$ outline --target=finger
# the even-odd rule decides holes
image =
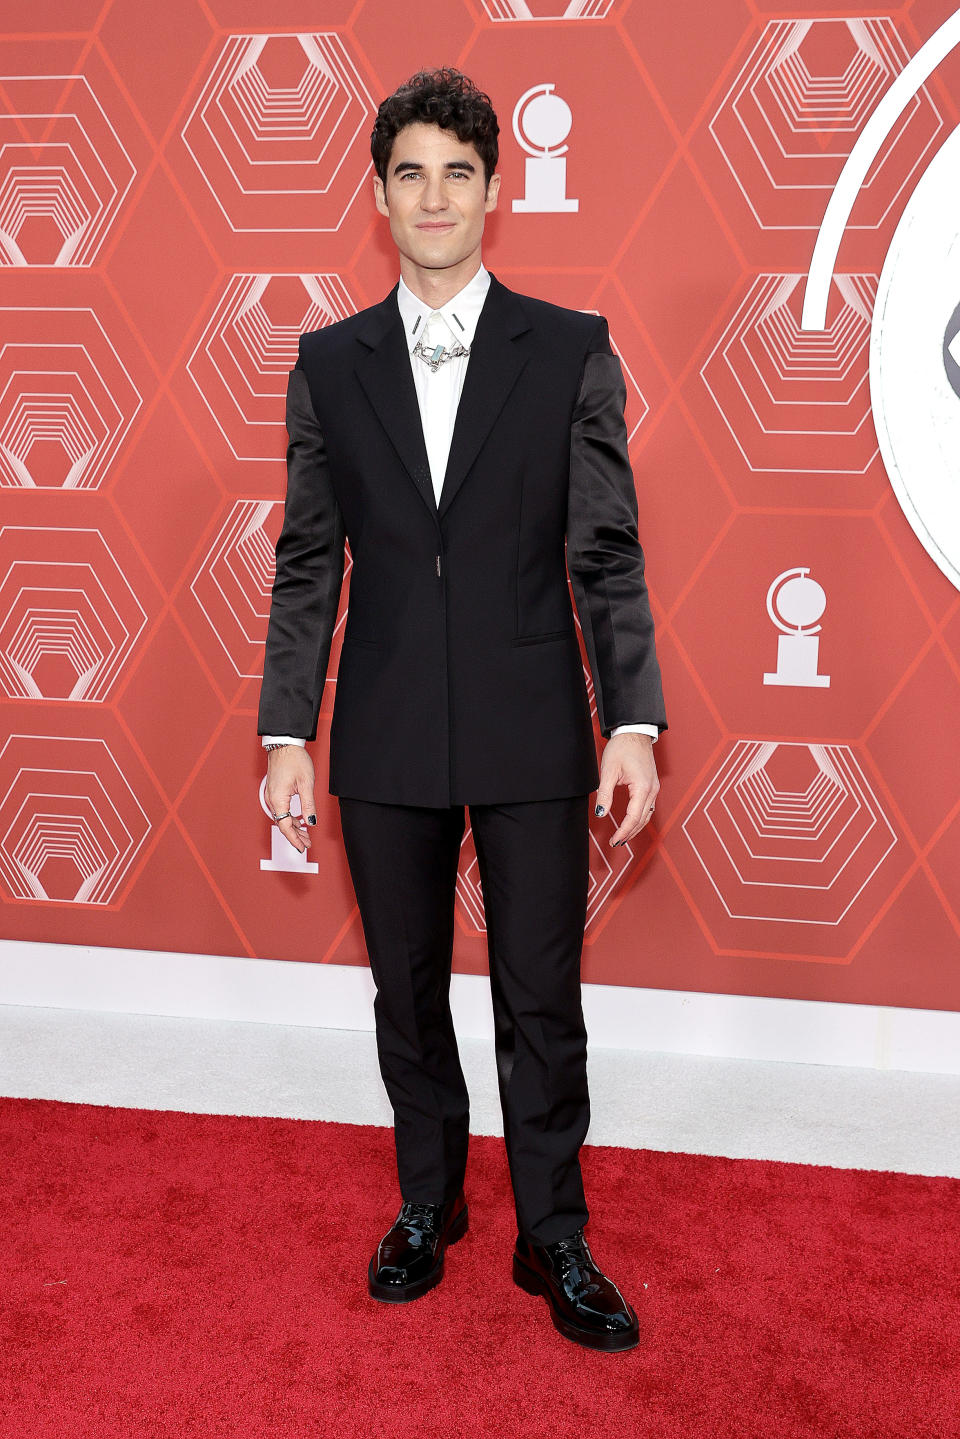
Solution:
[[[288,817],[277,823],[277,827],[294,849],[301,853],[308,847],[308,842],[303,841],[295,827],[295,821],[292,817]]]
[[[297,842],[299,820],[298,816],[291,814],[291,803],[293,795],[297,792],[293,790],[288,799],[276,799],[276,792],[272,795],[266,795],[272,814],[284,816],[281,820],[274,819],[277,828],[294,848],[302,851],[303,845]]]
[[[313,783],[307,779],[300,779],[297,791],[299,795],[303,822],[310,825],[316,825],[316,810]]]
[[[623,842],[637,834],[649,820],[654,801],[649,787],[645,785],[642,789],[632,790],[628,807],[623,819],[611,837],[610,844],[615,845]]]
[[[620,777],[620,769],[614,766],[601,764],[601,773],[595,803],[595,814],[599,815],[608,814],[611,807],[615,787]]]
[[[287,815],[281,821],[274,821],[277,828],[293,847],[301,851],[309,845],[309,836],[306,836],[306,844],[301,839],[301,834],[296,816]],[[273,812],[281,815],[290,807],[287,805]]]
[[[654,799],[651,799],[643,812],[636,832],[638,833],[650,823],[653,818],[655,809]]]
[[[281,815],[291,810],[291,802],[295,789],[292,785],[286,785],[280,788],[275,781],[272,786],[268,784],[265,788],[264,798],[272,816]]]

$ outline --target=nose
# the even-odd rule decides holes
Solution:
[[[446,208],[446,198],[443,190],[442,179],[436,177],[427,181],[422,197],[422,208],[426,211],[432,213]]]

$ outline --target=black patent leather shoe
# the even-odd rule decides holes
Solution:
[[[546,1297],[553,1323],[562,1335],[586,1347],[608,1351],[626,1350],[639,1344],[639,1327],[637,1314],[614,1283],[602,1273],[592,1256],[581,1228],[568,1238],[546,1245],[533,1244],[518,1235],[513,1260],[513,1281],[528,1293]]]
[[[418,1298],[439,1283],[443,1276],[445,1248],[463,1237],[468,1227],[468,1208],[462,1191],[446,1205],[403,1201],[395,1223],[381,1241],[369,1264],[368,1289],[371,1296],[385,1302],[402,1303]]]

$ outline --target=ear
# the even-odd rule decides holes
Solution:
[[[389,209],[386,199],[385,188],[382,181],[378,175],[374,175],[373,180],[374,199],[378,212],[383,215],[389,215]]]
[[[489,212],[496,209],[501,179],[500,173],[493,173],[488,184],[485,200],[485,211]]]

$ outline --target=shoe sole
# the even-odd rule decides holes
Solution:
[[[446,1248],[460,1240],[468,1232],[468,1207],[466,1205],[451,1225],[434,1268],[421,1279],[407,1285],[387,1285],[376,1282],[376,1255],[372,1256],[368,1270],[368,1291],[371,1297],[385,1303],[407,1303],[420,1297],[440,1283],[444,1273],[444,1256]]]
[[[565,1337],[585,1347],[610,1352],[621,1352],[638,1346],[640,1333],[636,1330],[620,1334],[604,1334],[575,1325],[557,1310],[549,1284],[544,1278],[529,1268],[514,1253],[513,1262],[513,1277],[515,1284],[528,1294],[546,1298],[554,1327]],[[636,1323],[638,1317],[629,1303],[628,1307]]]

